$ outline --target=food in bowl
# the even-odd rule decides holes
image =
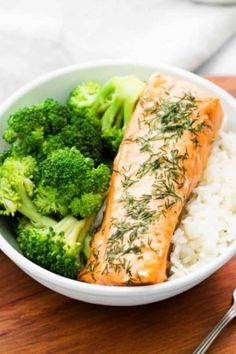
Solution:
[[[86,266],[79,275],[79,279],[89,282],[108,285],[147,284],[153,284],[162,282],[166,280],[168,253],[173,233],[178,223],[181,212],[193,189],[199,181],[206,164],[213,142],[221,125],[223,114],[219,100],[208,96],[189,83],[162,74],[154,74],[150,79],[137,105],[131,120],[127,128],[115,160],[111,182],[108,194],[106,212],[101,226],[92,241],[90,255]]]
[[[96,213],[106,195],[109,179],[109,174],[107,166],[103,161],[104,145],[106,150],[106,159],[115,155],[123,134],[123,130],[128,131],[142,100],[142,92],[145,84],[135,77],[135,90],[121,91],[126,93],[126,97],[131,97],[131,103],[124,105],[128,102],[122,95],[122,100],[117,98],[116,83],[113,79],[101,89],[97,83],[99,93],[96,94],[96,86],[87,88],[85,84],[80,85],[83,89],[77,87],[70,102],[70,108],[63,106],[67,113],[60,114],[60,122],[66,122],[56,133],[50,131],[51,127],[55,129],[52,123],[59,114],[48,114],[49,124],[42,119],[43,124],[46,123],[44,130],[34,129],[35,134],[31,135],[29,130],[25,135],[29,143],[26,150],[28,156],[30,147],[30,140],[35,138],[33,148],[30,152],[36,162],[36,167],[31,166],[32,159],[23,161],[31,167],[27,173],[26,185],[28,189],[28,194],[32,194],[34,206],[37,210],[44,214],[44,218],[40,218],[41,225],[37,224],[37,220],[33,220],[33,226],[21,218],[18,230],[21,247],[25,255],[37,263],[54,272],[74,278],[76,272],[80,272],[80,278],[91,273],[87,271],[90,259],[87,264],[87,268],[83,268],[85,259],[89,256],[89,245],[91,236],[87,232],[93,222]],[[69,126],[78,127],[78,121],[90,122],[102,140],[101,158],[85,157],[97,150],[90,148],[89,135],[84,139],[85,143],[81,144],[81,148],[87,145],[87,150],[81,151],[77,144],[85,135],[78,137],[79,129],[65,129]],[[183,97],[195,97],[192,93],[183,91],[183,84],[198,94],[199,90],[178,80],[168,79],[173,84],[178,85],[180,92],[173,98],[175,106],[182,107]],[[218,99],[213,99],[216,109],[212,112],[218,112],[213,120],[216,124],[216,132],[220,124],[221,114],[220,105]],[[12,134],[16,139],[10,144],[19,156],[17,150],[21,144],[22,132],[18,134]],[[194,110],[195,102],[190,101],[192,110],[186,118],[191,122],[194,116]],[[167,265],[165,257],[163,264],[162,281],[165,280]],[[75,96],[78,97],[77,104],[72,116],[70,116]],[[65,248],[63,231],[69,235],[67,246]],[[37,127],[39,106],[36,110],[34,123]],[[79,234],[80,242],[73,243],[74,234]],[[170,246],[171,232],[166,243],[166,253]],[[3,165],[13,157],[4,155]],[[211,136],[215,132],[208,127],[204,127]],[[131,280],[126,280],[121,285],[134,284]],[[41,221],[47,218],[47,231]],[[132,117],[132,112],[140,96],[140,100]],[[131,256],[138,256],[131,247]],[[92,107],[96,107],[96,114],[94,117]],[[96,249],[93,242],[91,255]],[[177,221],[172,225],[173,231],[177,224]],[[67,178],[72,178],[73,183],[69,183]],[[134,163],[137,159],[141,156],[136,154]],[[68,257],[63,258],[65,250]],[[165,86],[165,95],[169,96]],[[68,217],[69,212],[75,215]],[[67,201],[61,200],[62,195]],[[155,264],[152,270],[155,274]],[[143,284],[151,283],[146,280]],[[107,96],[104,101],[104,92]],[[125,145],[123,140],[121,148]],[[32,172],[34,176],[32,185]],[[128,125],[128,119],[132,119]],[[52,148],[50,152],[50,140]],[[85,191],[83,185],[87,185]],[[39,247],[31,247],[38,244]],[[196,139],[194,144],[198,145]],[[40,239],[38,237],[40,228]],[[53,251],[48,253],[48,249]],[[201,135],[200,130],[197,134]]]

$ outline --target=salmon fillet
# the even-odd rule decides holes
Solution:
[[[221,125],[223,116],[221,105],[219,99],[210,97],[191,84],[162,74],[154,74],[149,81],[141,98],[137,105],[114,162],[114,166],[104,219],[100,228],[95,235],[91,244],[90,255],[86,266],[78,276],[80,280],[92,283],[108,285],[136,285],[162,283],[166,278],[168,252],[170,247],[171,239],[178,223],[183,207],[191,192],[201,178],[212,144]]]

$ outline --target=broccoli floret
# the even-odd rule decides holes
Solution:
[[[56,188],[49,187],[47,186],[39,185],[36,189],[34,201],[34,203],[40,213],[47,215],[54,214],[58,214],[64,216],[68,214],[69,210],[68,203],[65,203],[65,199],[64,196],[59,194]]]
[[[68,100],[68,104],[74,112],[91,121],[96,126],[97,130],[101,129],[101,134],[104,146],[104,150],[106,155],[110,156],[115,154],[123,137],[124,130],[128,124],[137,102],[145,86],[144,82],[133,76],[125,76],[123,77],[112,77],[103,87],[95,82],[85,82],[77,86],[72,92]],[[77,149],[81,149],[78,145]]]
[[[86,240],[86,253],[88,253],[87,237],[89,229],[94,219],[94,215],[82,220],[78,220],[71,216],[67,216],[52,227],[39,229],[31,225],[20,225],[17,238],[20,248],[25,256],[32,261],[46,269],[63,276],[74,279],[84,264],[85,257],[82,251],[85,240]]]
[[[92,169],[88,172],[87,177],[83,182],[83,191],[84,193],[88,193],[90,192],[95,194],[98,193],[106,193],[109,186],[110,178],[111,174],[110,170],[107,165],[103,164],[101,164],[97,167]]]
[[[101,120],[101,126],[102,134],[105,144],[105,151],[108,155],[116,152],[123,136],[123,132],[129,122],[137,102],[145,86],[144,82],[134,76],[126,76],[122,77],[113,77],[105,84],[99,92],[93,104],[93,109],[97,116],[99,116]]]
[[[84,253],[86,259],[88,259],[90,254],[90,245],[92,238],[92,236],[88,233],[84,241],[83,249],[83,253]]]
[[[13,154],[13,152],[10,146],[9,148],[1,152],[0,153],[0,166],[3,164],[6,158],[12,156]]]
[[[102,133],[102,137],[104,146],[104,150],[108,156],[112,156],[116,153],[123,138],[123,129],[113,127],[111,128],[106,130]]]
[[[75,147],[88,157],[93,158],[96,164],[100,163],[102,159],[103,142],[100,131],[90,120],[72,112],[70,108],[52,99],[47,99],[46,101],[29,107],[22,108],[10,116],[8,122],[8,127],[4,133],[4,137],[7,142],[11,144],[10,151],[15,156],[22,156],[33,155],[37,160],[41,160],[56,150],[66,147]],[[4,158],[0,155],[0,162]]]
[[[42,213],[46,214],[50,212],[57,213],[62,216],[71,213],[75,216],[83,217],[98,211],[102,204],[104,197],[109,185],[110,175],[110,170],[106,165],[102,164],[95,168],[93,159],[84,157],[76,148],[65,148],[54,152],[50,155],[46,159],[39,163],[36,169],[35,178],[39,186],[36,190],[36,195],[34,201],[36,205]],[[98,195],[102,196],[99,199]]]
[[[100,126],[100,122],[98,118],[94,112],[93,107],[92,109],[95,100],[101,88],[101,86],[98,82],[92,81],[86,81],[81,84],[77,85],[72,91],[67,101],[68,105],[72,110],[74,112],[81,117],[84,117],[88,119],[96,126]]]
[[[84,156],[92,158],[95,162],[97,164],[101,162],[102,158],[103,142],[100,131],[88,120],[85,118],[77,116],[73,116],[67,126],[63,127],[61,131],[55,135],[49,135],[44,141],[42,145],[42,156],[46,156],[49,155],[56,150],[61,149],[67,147],[76,147]]]
[[[82,217],[86,217],[92,214],[93,213],[98,212],[102,205],[104,197],[100,194],[87,193],[82,195],[81,198],[74,198],[70,204],[70,208],[72,212],[73,215],[79,215]]]
[[[100,163],[102,160],[103,141],[102,140],[100,130],[95,127],[88,119],[82,117],[74,116],[71,121],[71,124],[63,128],[60,133],[61,140],[63,141],[65,146],[72,147],[76,147],[84,156],[92,158],[96,164]]]
[[[5,159],[5,156],[3,152],[0,152],[0,167],[2,165]]]
[[[32,106],[19,109],[18,111],[10,115],[8,121],[8,127],[4,134],[4,138],[8,143],[12,144],[12,148],[20,155],[24,156],[30,154],[36,156],[41,148],[45,138],[49,135],[57,134],[64,126],[66,126],[71,117],[71,113],[68,107],[59,103],[53,99],[48,99],[43,102]]]
[[[35,206],[32,201],[32,197],[35,185],[32,181],[32,177],[35,167],[35,160],[29,156],[21,159],[13,157],[7,157],[0,168],[0,215],[4,215],[15,216],[16,212],[19,212],[31,220],[32,224],[44,227],[45,226],[52,226],[55,222],[49,217],[39,214]]]
[[[45,158],[46,157],[55,151],[61,149],[65,147],[65,144],[59,132],[58,134],[54,135],[50,135],[46,138],[45,139],[42,145],[41,154],[40,152],[41,157]]]

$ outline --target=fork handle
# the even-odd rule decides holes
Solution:
[[[192,354],[204,354],[215,339],[228,323],[235,317],[236,317],[236,310],[235,306],[232,306],[225,315],[218,323],[208,335],[202,342],[194,351]]]

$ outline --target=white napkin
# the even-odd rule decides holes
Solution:
[[[201,75],[217,74],[218,75],[235,75],[236,73],[236,36],[235,36],[225,44],[214,56],[201,67],[198,69],[198,73]]]
[[[183,67],[187,69],[194,70],[215,53],[236,31],[236,7],[228,7],[208,6],[195,4],[190,1],[178,0],[136,0],[122,1],[110,0],[101,2],[99,1],[87,0],[85,10],[75,15],[70,20],[71,38],[78,54],[80,53],[82,59],[99,58],[107,57],[112,58],[128,58],[155,61],[163,61]],[[77,31],[73,31],[75,19],[79,19],[76,27]],[[84,18],[90,19],[86,24],[82,19]],[[93,8],[92,12],[88,12],[88,8]]]
[[[236,31],[236,7],[225,7],[198,5],[186,0],[79,0],[41,0],[37,2],[30,0],[0,0],[0,101],[14,90],[37,76],[63,66],[88,60],[105,59],[113,58],[155,62],[161,61],[169,63],[191,70],[195,70],[215,54]],[[227,70],[227,62],[226,57],[223,64]]]

